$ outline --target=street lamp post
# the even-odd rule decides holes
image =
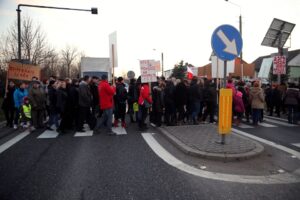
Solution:
[[[19,4],[17,10],[16,9],[18,16],[18,21],[17,19],[18,25],[18,59],[21,63],[21,11],[20,7],[33,7],[38,8],[55,9],[65,10],[78,11],[84,11],[91,12],[91,14],[98,14],[98,10],[97,8],[85,9],[70,8],[62,7],[43,6],[39,5],[20,4]]]
[[[164,54],[165,53],[161,52],[161,73],[163,77],[164,75]],[[153,49],[153,51],[156,51],[156,49]]]
[[[242,11],[241,6],[231,1],[227,0],[225,0],[226,2],[231,3],[231,4],[236,6],[239,7],[240,11],[239,20],[239,29],[241,37],[242,37],[242,13],[241,15]],[[244,73],[243,58],[243,54],[242,50],[240,54],[241,66],[241,79],[243,80]]]

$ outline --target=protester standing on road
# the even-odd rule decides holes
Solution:
[[[68,115],[66,107],[67,98],[68,98],[66,87],[66,83],[65,80],[61,79],[60,79],[58,83],[58,88],[56,92],[56,107],[60,116],[61,120],[59,127],[56,131],[63,134],[66,133],[68,117]]]
[[[85,132],[85,130],[83,128],[84,123],[87,122],[92,130],[94,127],[91,126],[91,111],[92,99],[92,95],[89,86],[90,81],[90,77],[88,76],[84,76],[83,80],[80,82],[79,87],[78,93],[79,95],[79,121],[77,125],[77,131],[80,132]]]
[[[135,79],[131,79],[130,81],[128,93],[128,101],[127,99],[128,107],[128,113],[130,117],[130,122],[133,123],[136,121],[136,116],[134,120],[134,116],[135,115],[134,108],[134,104],[137,103],[138,99],[137,94],[135,87],[136,81]]]
[[[4,99],[2,104],[2,108],[4,112],[6,121],[6,126],[11,128],[13,127],[14,113],[15,112],[14,99],[15,85],[13,81],[9,81],[9,86],[8,84],[7,90],[5,94]]]
[[[162,119],[163,111],[165,106],[164,99],[164,92],[165,84],[163,80],[159,80],[158,82],[158,86],[153,87],[153,95],[152,93],[153,101],[152,110],[154,119],[153,122],[157,127],[160,127],[162,124]]]
[[[216,110],[215,110],[217,103],[217,92],[215,86],[211,81],[207,80],[205,81],[204,94],[204,99],[206,106],[206,108],[203,115],[203,122],[205,123],[208,115],[210,116],[209,121],[209,123],[215,123],[214,117],[215,113]]]
[[[243,94],[242,92],[238,90],[233,97],[234,112],[235,112],[237,117],[235,121],[236,126],[239,126],[243,116],[245,109],[243,99]]]
[[[113,104],[113,95],[114,97],[116,91],[115,86],[110,86],[107,80],[107,75],[102,75],[101,80],[101,81],[98,86],[99,100],[100,109],[102,110],[102,115],[99,119],[98,117],[97,123],[94,129],[94,132],[99,132],[101,128],[105,125],[108,130],[108,135],[114,135],[116,134],[112,132],[112,124]]]
[[[250,96],[249,96],[251,104],[252,112],[253,125],[257,126],[258,125],[258,121],[262,122],[261,116],[262,118],[261,113],[263,112],[265,100],[264,93],[262,89],[262,88],[259,87],[259,82],[255,82],[253,86],[255,86],[251,89],[250,94]]]
[[[48,88],[48,98],[49,104],[48,102],[49,109],[48,107],[49,113],[49,117],[47,129],[50,130],[54,130],[50,127],[53,125],[55,125],[57,130],[59,126],[59,121],[58,123],[59,118],[59,114],[56,106],[57,100],[57,96],[56,92],[57,88],[57,82],[53,80],[52,79],[49,83]]]
[[[115,101],[115,114],[114,127],[118,127],[118,126],[119,119],[121,119],[122,127],[125,128],[126,126],[125,118],[126,112],[127,93],[127,91],[125,87],[124,81],[122,77],[119,77],[117,80],[116,89],[116,93],[114,97]]]
[[[280,109],[282,101],[282,96],[280,90],[278,89],[278,85],[275,84],[274,83],[270,92],[269,107],[269,116],[272,116],[273,114],[274,108],[275,106],[275,112],[278,118],[279,116],[280,118]]]
[[[174,94],[176,98],[175,99],[176,108],[177,118],[177,122],[179,125],[182,124],[185,116],[185,107],[187,104],[188,91],[186,86],[183,81],[178,79],[177,81],[176,79],[177,84],[175,87],[175,94]]]
[[[79,119],[80,114],[79,111],[79,104],[78,106],[79,98],[78,88],[79,86],[79,80],[77,79],[73,79],[71,84],[70,85],[67,90],[67,101],[66,103],[68,115],[67,127],[70,129],[77,128],[77,126]]]
[[[17,129],[19,123],[20,113],[20,109],[22,105],[24,97],[28,96],[28,92],[26,83],[25,82],[21,82],[20,86],[14,92],[14,100],[15,112],[14,125],[14,129]]]
[[[193,124],[196,125],[198,124],[198,120],[197,118],[200,111],[201,96],[200,91],[200,84],[199,86],[197,77],[193,77],[193,78],[190,85],[189,92],[189,98],[191,113]]]
[[[99,97],[98,90],[99,78],[97,76],[93,76],[90,83],[90,89],[92,97],[92,103],[91,108],[92,106],[92,111],[93,117],[97,117],[98,114],[99,116]]]
[[[31,127],[32,119],[31,121],[32,117],[31,112],[32,112],[28,97],[24,97],[22,107],[21,105],[20,113],[21,117],[20,115],[21,122],[23,123],[23,128],[29,128]]]
[[[32,87],[29,92],[29,101],[31,105],[32,109],[32,117],[33,127],[37,129],[43,128],[44,127],[43,122],[44,117],[44,113],[46,109],[46,97],[44,92],[40,87],[40,82],[36,80],[32,82]]]
[[[294,83],[291,83],[288,88],[285,95],[284,99],[284,103],[288,108],[288,122],[292,124],[296,124],[298,119],[298,109],[300,101],[300,94],[299,90]]]
[[[166,82],[166,86],[164,92],[165,111],[165,122],[167,126],[175,125],[176,115],[175,97],[175,87],[172,81],[171,80],[167,80]]]
[[[142,83],[140,90],[139,101],[138,99],[139,109],[139,126],[140,130],[145,130],[148,128],[145,122],[146,119],[148,114],[148,110],[151,106],[152,102],[152,98],[150,96],[150,91],[148,83]]]

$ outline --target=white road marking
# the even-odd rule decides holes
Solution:
[[[59,134],[59,133],[55,131],[47,130],[45,131],[40,135],[36,138],[41,139],[56,138]]]
[[[245,124],[242,123],[238,126],[234,126],[236,127],[245,129],[244,128],[246,129],[249,128],[253,128],[255,127]]]
[[[277,126],[270,124],[268,124],[264,122],[258,124],[261,126],[270,128],[271,127],[277,127]]]
[[[193,175],[209,179],[217,180],[222,181],[234,182],[252,184],[285,184],[296,183],[300,182],[299,176],[289,173],[278,174],[274,175],[262,176],[258,176],[236,175],[219,173],[202,170],[186,164],[176,158],[163,148],[155,139],[151,133],[142,133],[143,138],[150,147],[156,154],[158,156],[167,163],[172,166],[180,170]]]
[[[9,148],[24,138],[30,134],[30,132],[31,131],[27,130],[26,131],[21,133],[15,137],[5,143],[0,146],[0,154],[2,153]]]
[[[288,122],[288,120],[283,118],[274,117],[272,116],[264,115],[264,118],[268,118],[272,119],[277,120]]]
[[[115,134],[116,132],[116,135],[126,135],[127,133],[126,129],[122,127],[113,127],[112,130]]]
[[[265,118],[266,121],[277,124],[289,127],[295,127],[298,126],[294,124],[290,124],[282,121],[276,120]]]
[[[86,131],[84,132],[76,132],[74,136],[75,137],[82,137],[93,136],[93,131]]]
[[[255,140],[268,145],[281,150],[286,152],[297,157],[299,160],[300,158],[300,152],[298,152],[294,150],[281,145],[275,143],[271,141],[269,141],[265,139],[252,135],[240,130],[232,128],[232,130],[233,132],[244,136]]]
[[[300,143],[293,143],[292,145],[300,148]]]

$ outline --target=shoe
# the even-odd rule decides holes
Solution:
[[[13,128],[16,130],[18,128],[16,124],[14,124]]]
[[[47,130],[53,131],[55,129],[50,128],[52,127],[47,127]]]
[[[122,127],[125,128],[127,127],[125,122],[122,122]]]
[[[115,120],[114,123],[114,127],[118,127],[118,120]]]

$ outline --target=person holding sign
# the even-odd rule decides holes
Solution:
[[[147,126],[145,122],[146,119],[148,114],[148,110],[151,106],[152,102],[152,98],[150,96],[150,91],[148,83],[142,83],[140,90],[140,95],[138,100],[139,108],[139,126],[140,130],[146,130],[147,128]]]

